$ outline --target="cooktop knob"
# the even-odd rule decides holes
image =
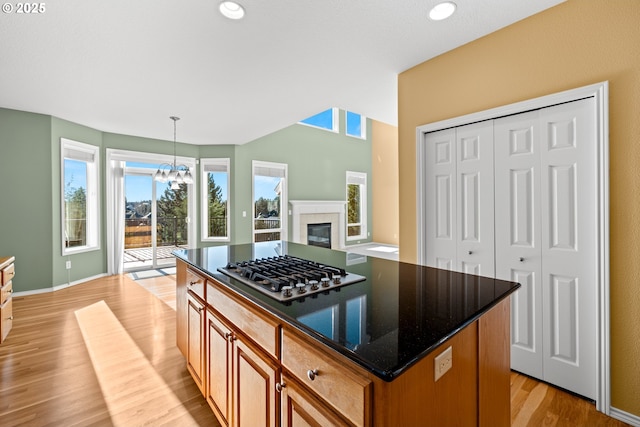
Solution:
[[[311,290],[315,290],[319,289],[318,281],[316,280],[309,280],[309,282],[308,282],[310,286]]]
[[[303,283],[297,283],[296,285],[297,291],[300,295],[301,294],[306,292],[305,286],[307,286]]]
[[[337,274],[334,274],[332,279],[334,284],[340,284],[341,282],[341,276]]]
[[[321,283],[322,287],[329,287],[330,285],[330,279],[326,277],[322,277],[324,278],[321,278]]]
[[[282,293],[284,297],[290,297],[292,294],[292,286],[285,286],[283,287],[282,288]]]

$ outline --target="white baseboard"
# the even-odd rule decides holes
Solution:
[[[52,292],[64,289],[73,286],[104,277],[109,275],[105,273],[85,278],[72,282],[53,286],[49,288],[39,289],[27,291],[15,292],[13,293],[13,297],[25,296]]]
[[[640,427],[640,417],[626,412],[613,407],[611,407],[609,415],[613,418],[622,421],[635,427]]]

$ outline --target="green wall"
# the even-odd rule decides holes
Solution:
[[[4,184],[0,189],[0,256],[15,255],[17,274],[14,283],[15,292],[29,292],[44,290],[104,274],[107,270],[106,231],[106,149],[111,148],[142,152],[173,154],[173,142],[103,132],[51,116],[0,108],[0,181]],[[371,207],[371,122],[367,120],[367,141],[345,136],[344,128],[344,111],[340,111],[340,133],[334,133],[296,124],[241,146],[223,145],[202,146],[179,143],[176,150],[178,156],[201,158],[227,157],[231,159],[231,204],[230,208],[232,243],[251,242],[252,183],[251,162],[257,160],[288,164],[289,200],[345,200],[345,175],[347,170],[368,173],[368,229],[371,233],[372,216]],[[63,257],[61,246],[61,211],[60,196],[61,176],[60,141],[62,137],[101,147],[100,156],[101,225],[100,249]],[[196,208],[197,246],[211,245],[200,240],[199,164],[196,174]],[[67,270],[64,263],[71,260],[72,268]],[[245,219],[241,215],[242,210],[248,213]]]

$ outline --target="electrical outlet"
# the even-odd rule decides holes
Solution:
[[[66,262],[66,269],[71,269],[71,261],[69,260],[67,261]]]
[[[440,354],[435,357],[435,370],[434,381],[438,381],[440,377],[446,373],[446,372],[452,368],[452,347],[450,346]]]

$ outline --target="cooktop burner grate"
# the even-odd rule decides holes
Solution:
[[[251,286],[280,301],[290,301],[321,292],[328,292],[332,289],[365,280],[366,277],[347,272],[343,269],[288,255],[279,256],[239,262],[229,262],[226,267],[218,268],[220,272]]]

